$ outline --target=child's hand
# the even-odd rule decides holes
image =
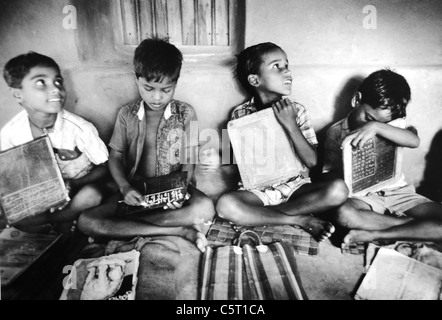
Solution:
[[[71,197],[70,197],[73,192],[74,185],[72,179],[66,179],[65,181],[64,179],[65,188],[67,192],[67,200],[65,203],[58,207],[53,207],[48,210],[50,211],[48,212],[53,213],[57,211],[60,211],[67,207],[70,203],[71,199]]]
[[[174,201],[174,202],[167,203],[163,208],[165,210],[169,209],[172,210],[178,209],[182,207],[183,203],[181,202]]]
[[[59,207],[54,207],[49,209],[50,213],[53,213],[57,211],[60,211],[67,207],[70,203],[70,198],[68,198],[68,201]]]
[[[276,102],[271,106],[274,111],[275,116],[278,121],[284,128],[289,129],[295,124],[296,125],[297,110],[296,108],[288,98],[286,98]]]
[[[116,293],[121,286],[124,276],[125,262],[117,259],[103,259],[101,260],[95,260],[87,265],[88,274],[86,278],[80,298],[82,300],[106,300]]]
[[[376,135],[378,131],[378,122],[374,121],[370,121],[365,124],[361,127],[351,132],[343,141],[341,145],[341,147],[345,145],[348,141],[352,141],[349,143],[354,147],[352,148],[357,148],[359,149],[369,140],[376,136]]]
[[[133,188],[129,188],[128,190],[123,193],[124,198],[124,202],[129,205],[134,206],[138,206],[142,205],[143,201],[144,201],[143,197],[138,191]]]
[[[184,199],[184,201],[180,202],[175,201],[170,203],[169,203],[162,208],[166,210],[169,209],[173,210],[181,208],[183,205],[183,203],[189,199],[190,199],[191,195],[188,193],[186,193],[186,195]]]
[[[73,193],[74,189],[74,183],[73,179],[68,179],[64,180],[66,191],[67,189],[68,196],[69,196]]]

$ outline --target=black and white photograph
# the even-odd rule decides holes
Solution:
[[[279,317],[293,308],[289,300],[329,301],[386,300],[442,300],[442,1],[431,0],[0,0],[0,267],[0,300],[145,300],[170,318]]]

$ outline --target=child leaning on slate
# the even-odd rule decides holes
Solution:
[[[270,186],[259,189],[245,190],[242,186],[239,190],[222,195],[217,202],[217,212],[219,216],[236,224],[246,226],[281,225],[299,225],[319,241],[327,239],[334,231],[334,226],[327,221],[329,212],[344,203],[348,195],[348,190],[343,180],[339,179],[328,182],[312,183],[308,175],[308,170],[317,164],[316,135],[311,125],[307,111],[304,106],[290,100],[286,97],[292,93],[292,78],[286,53],[278,46],[272,43],[261,43],[245,49],[237,57],[236,73],[239,81],[252,97],[249,101],[233,109],[232,120],[236,119],[267,108],[272,108],[276,118],[284,130],[305,168],[305,174],[300,174],[277,186]]]
[[[0,132],[1,150],[5,150],[25,143],[43,135],[48,135],[55,153],[71,201],[63,208],[55,208],[47,212],[26,218],[20,221],[14,226],[24,231],[33,232],[39,232],[50,231],[53,226],[57,231],[66,232],[74,228],[77,220],[82,211],[100,204],[108,186],[105,182],[108,172],[107,164],[108,158],[108,151],[105,144],[100,138],[96,129],[92,124],[81,117],[63,109],[66,98],[66,92],[58,64],[50,57],[34,52],[30,52],[11,59],[4,67],[4,77],[16,102],[24,109],[7,123]]]
[[[335,224],[350,230],[343,240],[343,248],[352,243],[385,240],[413,240],[442,241],[442,205],[432,201],[417,193],[414,187],[406,182],[403,174],[398,181],[393,181],[391,185],[384,186],[380,189],[372,191],[363,196],[349,198],[337,211],[335,219]],[[388,122],[406,116],[406,108],[410,100],[411,95],[410,88],[405,78],[401,75],[388,69],[374,71],[362,83],[352,100],[353,109],[346,117],[330,127],[325,142],[325,148],[323,174],[323,179],[342,177],[343,173],[342,151],[341,147],[349,141],[354,148],[362,147],[367,141],[377,135],[391,141],[399,146],[411,148],[418,148],[420,141],[416,129],[410,126],[404,129],[392,126]]]

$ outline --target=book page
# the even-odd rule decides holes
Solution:
[[[355,297],[356,300],[439,300],[442,286],[442,270],[433,267],[406,256],[392,249],[380,248],[369,269],[357,291]]]

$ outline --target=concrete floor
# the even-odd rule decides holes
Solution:
[[[340,248],[333,245],[329,240],[319,245],[319,254],[315,256],[297,255],[296,259],[303,286],[309,300],[352,300],[355,292],[364,274],[364,255],[342,254]]]

